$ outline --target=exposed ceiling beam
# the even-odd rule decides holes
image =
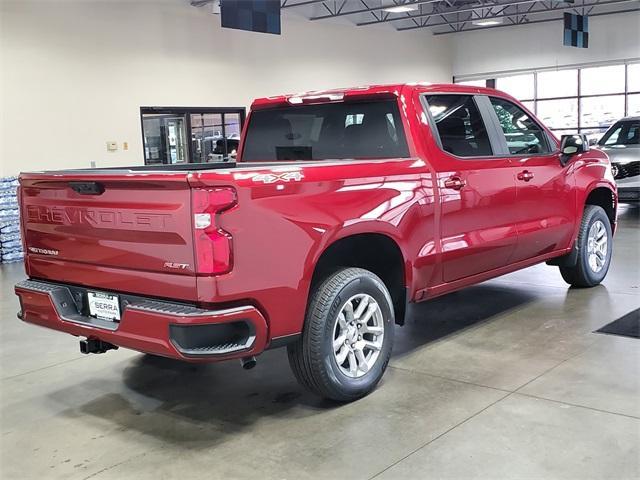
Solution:
[[[501,2],[494,0],[479,0],[479,4],[471,7],[455,8],[455,2],[450,0],[391,0],[391,4],[384,0],[379,0],[378,6],[369,6],[369,0],[358,2],[365,7],[347,11],[343,9],[353,0],[297,0],[281,0],[283,9],[321,4],[330,14],[313,17],[309,20],[320,20],[349,15],[370,13],[376,20],[357,23],[357,27],[399,21],[412,21],[413,25],[397,28],[401,31],[446,26],[451,30],[433,33],[439,35],[468,31],[484,30],[524,24],[534,24],[562,20],[562,17],[547,18],[531,21],[528,16],[578,9],[592,17],[623,13],[640,12],[640,8],[591,13],[595,7],[631,2],[638,3],[638,0],[598,0],[588,3],[583,0],[577,4],[567,5],[568,1],[512,0]],[[420,6],[419,13],[413,14],[406,12],[400,17],[381,10],[400,5]],[[493,26],[470,26],[471,22],[478,19],[506,19],[512,22]],[[190,0],[191,6],[202,7],[217,0]],[[430,12],[424,12],[421,6],[429,4],[444,4],[450,5],[446,10],[437,5],[432,5]],[[434,16],[444,20],[437,23],[428,23]],[[515,7],[517,12],[505,13],[509,7]],[[517,8],[522,5],[530,5],[523,10]],[[533,9],[539,5],[544,5],[543,9]],[[469,13],[468,17],[459,15],[464,13]],[[455,20],[450,16],[455,14]]]
[[[439,15],[445,15],[455,13],[463,13],[491,8],[500,8],[504,7],[517,6],[534,3],[544,4],[544,2],[537,0],[515,0],[511,1],[491,4],[487,3],[470,7],[460,8],[451,8],[444,10],[440,9],[435,5],[430,12],[424,12],[404,17],[396,17],[384,19],[376,21],[368,21],[357,23],[358,26],[362,26],[378,24],[397,21],[402,21],[413,18],[426,18]],[[569,9],[577,8],[575,4],[572,4]],[[556,6],[559,5],[567,2],[556,2]],[[594,5],[599,2],[588,4],[590,5]],[[560,9],[564,7],[556,7]]]
[[[286,0],[286,3],[281,6],[281,8],[292,8],[311,5],[323,3],[328,1],[330,0],[308,0],[300,1],[296,3],[288,3],[292,0]]]
[[[452,31],[434,32],[433,35],[445,35],[453,33],[459,33],[473,31],[495,29],[493,28],[513,27],[517,25],[513,24],[502,24],[500,25],[491,26],[485,27],[475,27],[456,31]],[[640,8],[635,8],[631,9],[627,9],[615,11],[597,13],[588,15],[591,17],[611,15],[621,13],[640,12]],[[554,18],[544,19],[529,21],[524,24],[530,24],[543,23],[557,21],[563,21],[564,17],[558,17]]]
[[[409,18],[421,18],[430,17],[436,15],[446,15],[452,13],[463,13],[480,10],[493,7],[494,8],[499,8],[534,3],[538,3],[540,0],[514,0],[508,2],[480,5],[476,5],[472,7],[441,9],[436,6],[433,6],[431,12],[425,12],[412,15],[409,17],[395,17],[377,21],[369,21],[357,23],[356,26],[363,26],[390,22],[407,20]],[[575,9],[575,6],[570,7]]]
[[[321,15],[309,18],[311,20],[321,20],[350,15],[374,12],[398,6],[418,6],[427,4],[440,2],[442,0],[407,0],[406,2],[400,3],[387,3],[383,5],[361,8],[355,10],[343,11],[337,14],[329,15]]]
[[[396,30],[401,31],[410,30],[420,28],[427,28],[450,25],[462,24],[476,20],[482,20],[501,19],[525,15],[529,16],[531,15],[546,14],[558,11],[570,10],[576,7],[573,6],[565,6],[567,7],[548,8],[537,10],[531,10],[521,13],[514,13],[494,15],[490,15],[482,17],[479,16],[473,17],[473,12],[468,12],[472,14],[469,17],[462,20],[446,20],[443,22],[426,24],[418,27],[414,26],[402,27]],[[585,8],[633,2],[637,2],[639,0],[610,0],[596,3],[584,4]],[[538,23],[538,21],[525,21],[521,23]],[[479,27],[479,29],[485,29],[490,27]],[[509,26],[514,24],[509,24],[507,25],[498,25],[501,26]]]
[[[326,2],[330,0],[305,0],[301,2],[295,3],[288,3],[293,0],[281,0],[282,5],[281,6],[282,9],[304,6]],[[191,0],[190,2],[192,6],[201,7],[208,4],[213,3],[218,0]]]

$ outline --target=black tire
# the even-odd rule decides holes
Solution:
[[[302,336],[298,341],[288,346],[288,356],[291,367],[297,379],[305,388],[325,398],[343,402],[353,401],[366,395],[374,389],[382,377],[388,364],[393,344],[394,316],[393,304],[389,292],[379,277],[366,270],[358,268],[346,268],[333,273],[315,287],[311,292]],[[334,354],[334,327],[343,308],[352,296],[365,294],[373,298],[377,304],[382,315],[384,330],[382,337],[382,345],[376,360],[368,371],[357,379],[344,374]]]
[[[603,208],[595,205],[586,205],[576,241],[578,252],[576,265],[570,267],[564,266],[560,266],[560,272],[564,280],[570,285],[583,288],[596,286],[602,282],[606,275],[610,265],[612,254],[612,233],[610,220]],[[589,233],[593,225],[598,221],[602,222],[605,228],[607,237],[607,251],[603,266],[598,272],[594,271],[589,265],[588,242]]]

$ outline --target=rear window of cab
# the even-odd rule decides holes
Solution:
[[[251,113],[243,150],[242,161],[288,161],[338,159],[409,158],[409,151],[396,99],[378,101],[331,103],[311,105],[297,105],[260,110],[256,110]]]

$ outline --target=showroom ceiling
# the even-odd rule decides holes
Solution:
[[[617,13],[640,11],[640,0],[598,0],[546,1],[526,0],[498,1],[476,0],[281,0],[283,9],[293,11],[314,21],[325,21],[339,19],[347,21],[358,27],[386,24],[400,31],[420,29],[429,29],[436,35],[455,33],[459,32],[562,20],[564,12],[593,16],[607,15]],[[216,6],[220,0],[190,0],[193,6]]]

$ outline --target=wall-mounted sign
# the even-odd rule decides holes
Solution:
[[[265,33],[277,34],[281,34],[281,9],[280,0],[220,0],[221,22],[222,27]]]
[[[581,48],[588,48],[589,41],[588,22],[588,17],[586,16],[568,13],[564,13],[564,31],[563,44],[566,46],[571,46]]]

